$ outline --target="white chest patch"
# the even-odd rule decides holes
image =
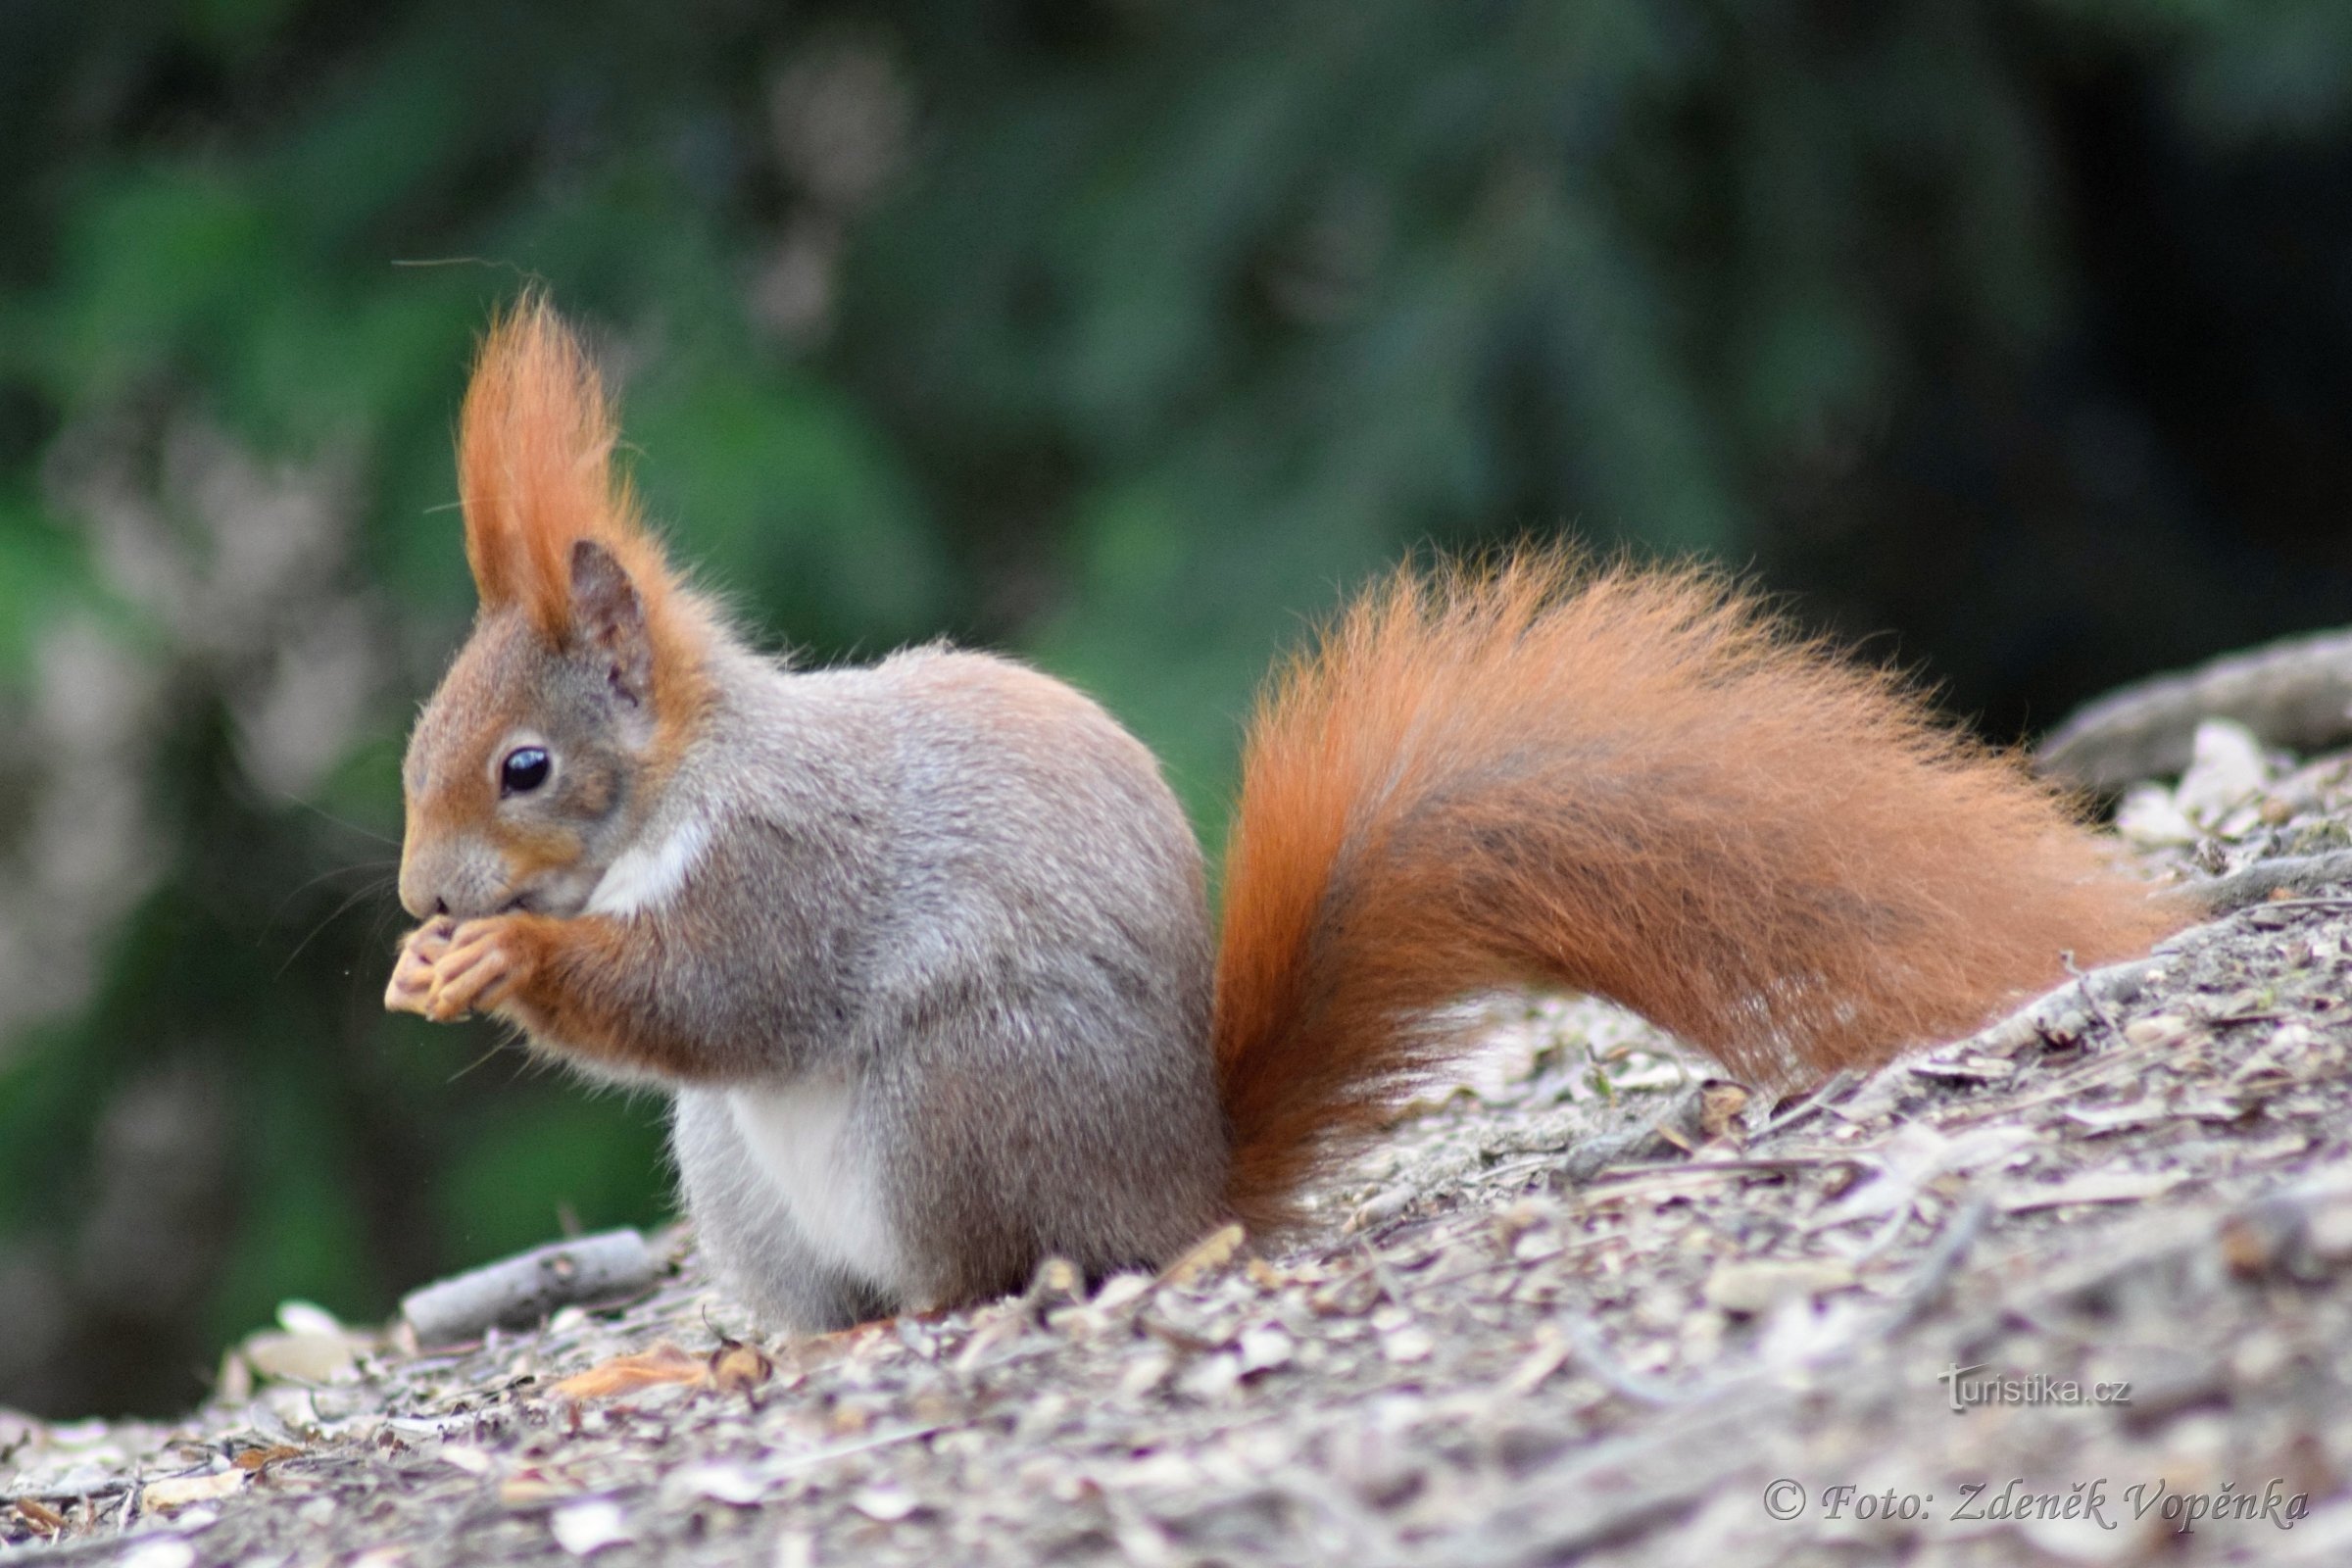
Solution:
[[[726,1099],[739,1134],[811,1248],[821,1258],[874,1284],[897,1285],[903,1273],[900,1244],[888,1221],[866,1153],[847,1134],[854,1094],[846,1077],[817,1075],[781,1089],[731,1090]]]
[[[611,863],[591,894],[584,912],[624,917],[664,903],[677,893],[709,845],[709,830],[702,818],[691,817],[671,828],[657,844],[631,846]]]

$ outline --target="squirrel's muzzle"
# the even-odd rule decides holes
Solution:
[[[413,834],[404,845],[399,879],[399,899],[406,911],[419,922],[442,914],[464,919],[496,913],[513,902],[513,894],[503,857],[490,846],[465,840],[418,844]]]

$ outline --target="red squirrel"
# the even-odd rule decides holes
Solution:
[[[932,645],[864,667],[803,671],[752,650],[669,565],[612,462],[614,415],[581,346],[536,297],[493,325],[474,369],[459,435],[465,540],[480,611],[408,747],[400,902],[422,924],[403,941],[385,1004],[438,1021],[487,1012],[590,1075],[668,1092],[685,1204],[720,1279],[775,1327],[814,1331],[1015,1290],[1051,1255],[1097,1275],[1165,1261],[1222,1223],[1279,1229],[1313,1177],[1375,1132],[1397,1085],[1468,1046],[1457,1000],[1527,983],[1605,996],[1667,1027],[1753,1083],[1784,1088],[1963,1032],[2081,963],[2136,953],[2192,914],[2109,867],[2097,838],[2014,760],[1939,726],[1895,680],[1793,635],[1750,597],[1700,569],[1592,566],[1549,551],[1391,576],[1275,674],[1250,727],[1224,876],[1222,934],[1212,929],[1200,848],[1150,752],[1087,696],[1010,659]]]

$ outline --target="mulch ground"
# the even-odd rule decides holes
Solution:
[[[1161,1278],[1120,1277],[1089,1296],[1050,1269],[1024,1298],[804,1343],[760,1340],[739,1308],[710,1291],[682,1236],[675,1270],[642,1299],[431,1354],[297,1310],[232,1361],[217,1399],[176,1425],[0,1423],[0,1555],[176,1568],[215,1563],[767,1562],[1515,1563],[2126,1563],[2352,1562],[2352,896],[2269,905],[2184,934],[2148,960],[2092,973],[1982,1034],[1786,1105],[1708,1079],[1644,1024],[1593,1003],[1495,1004],[1491,1048],[1456,1085],[1403,1107],[1392,1140],[1323,1200],[1313,1234],[1278,1251],[1214,1242]],[[2342,846],[2352,764],[2332,760],[2214,797],[2207,779],[2125,813],[2143,860],[2218,869],[2265,855]]]

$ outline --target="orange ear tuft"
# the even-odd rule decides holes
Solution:
[[[533,291],[495,320],[477,358],[462,416],[459,464],[467,558],[481,601],[487,607],[519,606],[552,643],[567,642],[571,626],[570,564],[574,543],[588,539],[605,546],[629,571],[641,595],[661,595],[670,584],[659,548],[641,523],[629,485],[612,472],[616,425],[598,374],[576,338],[540,294]]]

